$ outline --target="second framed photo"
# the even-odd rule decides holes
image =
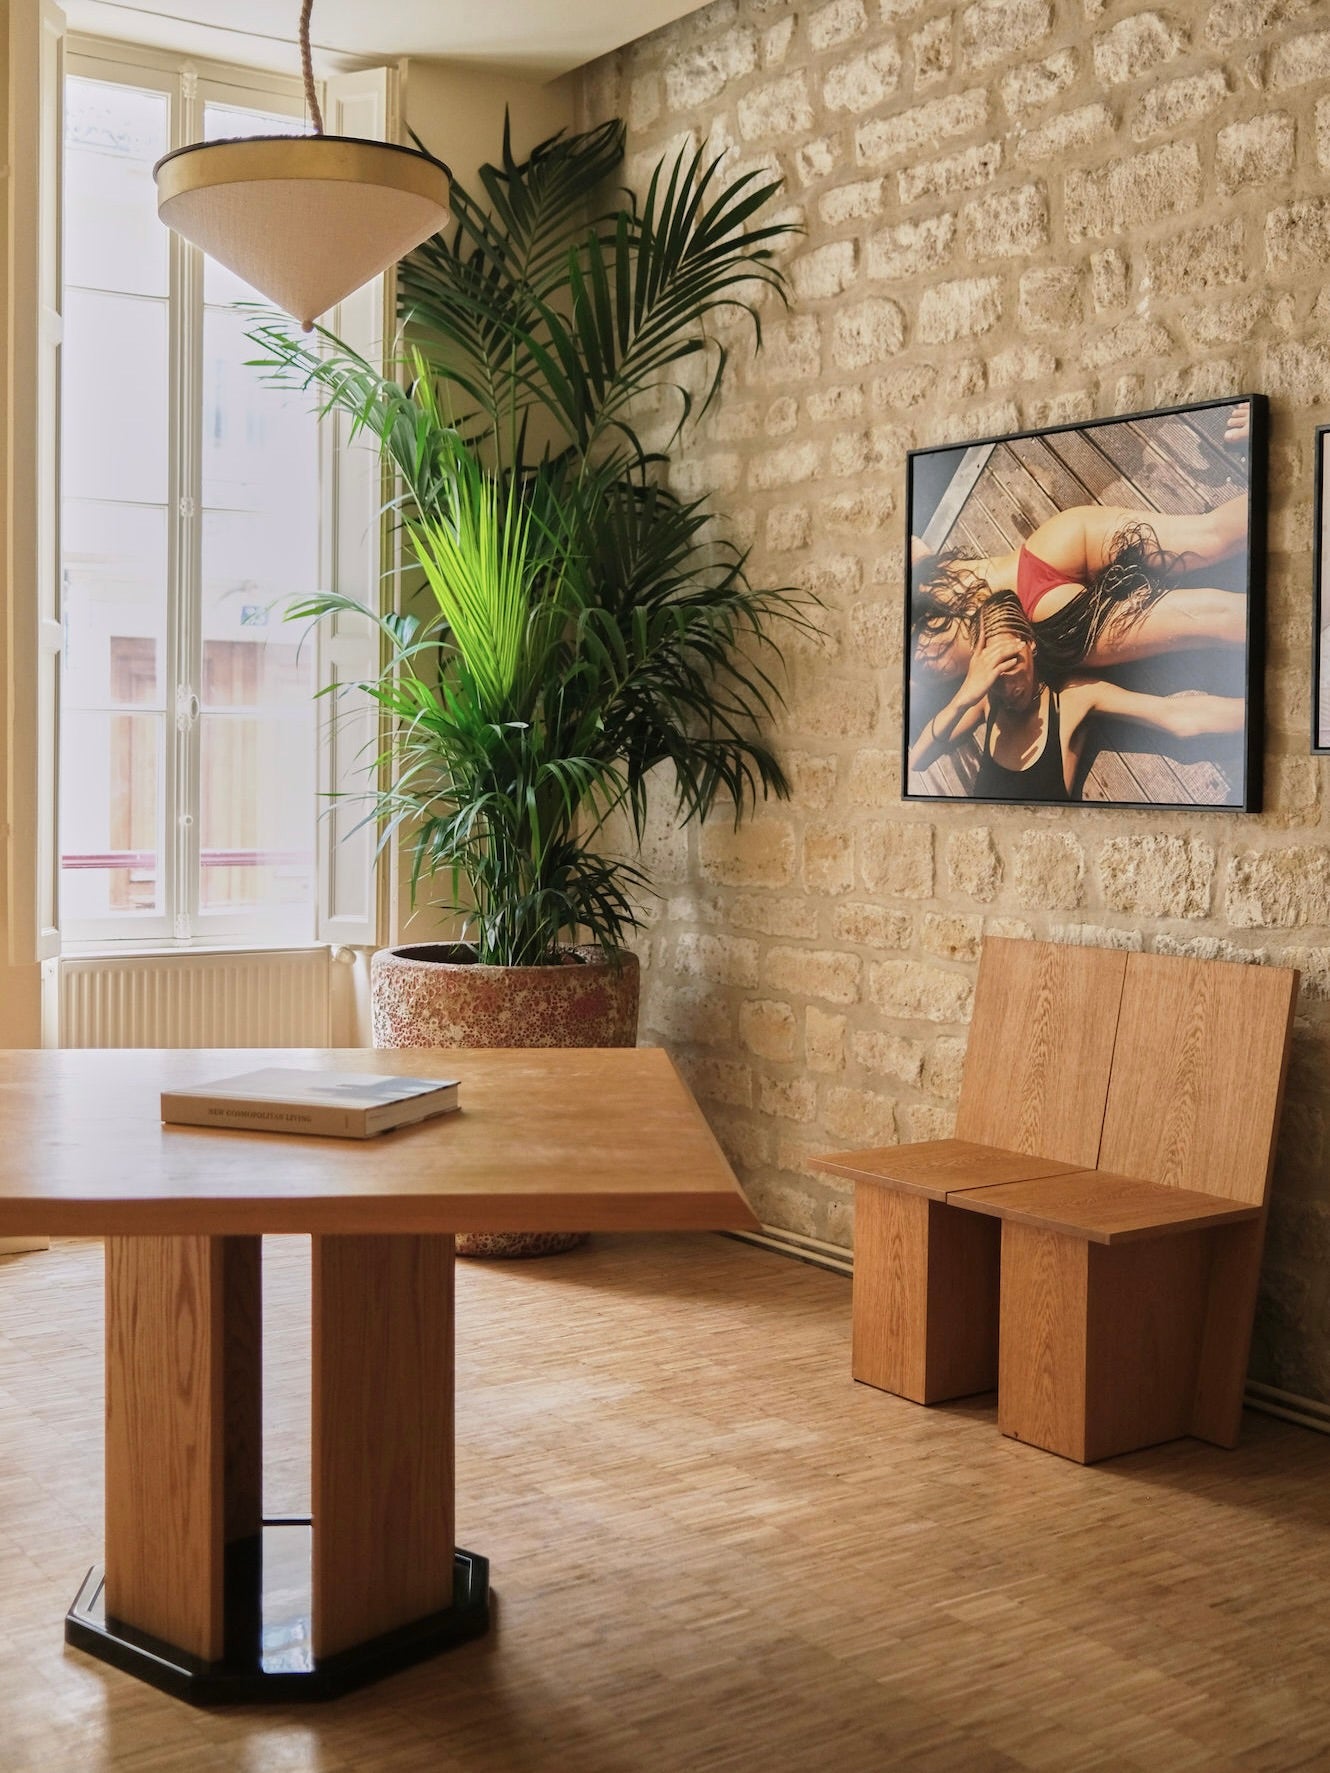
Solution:
[[[916,452],[908,457],[909,591],[905,669],[905,798],[1009,803],[1083,802],[1136,807],[1208,806],[1260,810],[1266,402],[1253,395]],[[1330,750],[1330,720],[1321,718],[1318,735]],[[1317,616],[1323,640],[1329,610]]]

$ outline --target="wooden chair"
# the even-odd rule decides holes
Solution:
[[[1002,1222],[999,1426],[1003,1433],[1085,1463],[1187,1434],[1229,1447],[1238,1437],[1273,1160],[1298,980],[1293,970],[1133,954],[1127,958],[1097,1169],[950,1194],[950,1209]]]
[[[856,1182],[852,1368],[855,1379],[924,1404],[994,1389],[998,1379],[1000,1226],[993,1220],[947,1204],[956,1192],[1027,1183],[1093,1167],[1098,1158],[1126,957],[1117,951],[989,938],[982,951],[954,1139],[830,1155],[815,1161],[818,1168]]]

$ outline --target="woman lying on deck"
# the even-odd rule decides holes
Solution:
[[[1042,676],[1055,686],[1083,668],[1106,669],[1160,653],[1203,647],[1246,645],[1249,602],[1244,594],[1212,588],[1176,586],[1176,579],[1241,553],[1247,542],[1248,498],[1240,494],[1206,514],[1176,515],[1094,505],[1073,506],[1040,524],[1016,551],[977,559],[960,549],[918,558],[919,542],[914,538],[911,638],[914,667],[942,679],[964,676],[979,644],[979,614],[988,599],[1001,591],[1015,596],[1033,626]]]
[[[984,601],[979,618],[979,645],[971,657],[963,683],[945,707],[929,721],[909,753],[908,768],[917,773],[982,726],[982,758],[971,792],[975,798],[1011,801],[1064,801],[1077,798],[1076,781],[1089,719],[1096,714],[1129,719],[1183,739],[1211,733],[1240,733],[1246,708],[1241,698],[1189,692],[1165,696],[1140,693],[1098,678],[1073,675],[1057,690],[1042,679],[1037,663],[1034,627],[1014,590],[995,591]]]

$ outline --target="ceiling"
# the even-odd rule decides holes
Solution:
[[[385,0],[374,6],[363,0],[317,0],[310,32],[321,73],[408,56],[438,57],[544,80],[562,74],[696,9],[701,0],[539,0]],[[70,28],[185,53],[297,73],[296,31],[300,0],[66,0]]]

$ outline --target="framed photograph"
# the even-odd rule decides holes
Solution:
[[[1314,483],[1313,572],[1313,652],[1312,751],[1330,754],[1330,607],[1330,505],[1330,424],[1317,429],[1314,435],[1313,465]]]
[[[904,798],[1017,804],[1082,802],[1121,807],[1260,807],[1264,590],[1266,411],[1263,396],[1247,396],[912,452],[907,459],[908,601],[904,671]],[[1330,660],[1318,679],[1318,745],[1330,750]],[[1324,478],[1330,442],[1318,435],[1318,466]],[[1330,557],[1323,516],[1317,520],[1322,556]],[[1318,598],[1318,646],[1329,640]]]

